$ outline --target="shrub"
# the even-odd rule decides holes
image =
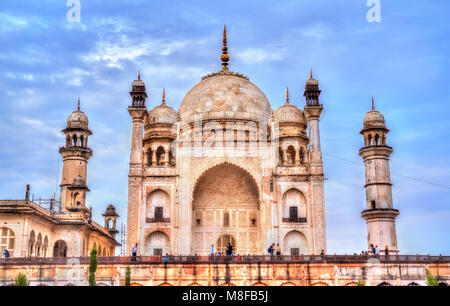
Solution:
[[[131,282],[131,270],[130,266],[128,266],[126,267],[125,282],[125,286],[130,286]]]
[[[439,282],[437,280],[431,273],[428,269],[425,268],[425,270],[427,277],[427,286],[439,286]]]
[[[25,274],[21,273],[19,273],[15,281],[14,286],[28,286],[28,282]]]
[[[95,248],[91,250],[90,255],[89,275],[89,281],[88,279],[89,285],[90,286],[96,286],[95,271],[96,273],[97,267],[97,251]]]

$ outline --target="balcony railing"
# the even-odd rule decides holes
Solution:
[[[296,255],[264,256],[247,255],[243,256],[145,256],[129,257],[131,256],[98,257],[98,265],[119,264],[127,265],[134,264],[181,264],[185,263],[208,264],[226,264],[231,263],[235,264],[270,263],[292,263],[296,264],[311,263],[321,263],[325,264],[330,263],[334,264],[339,263],[362,263],[366,264],[371,260],[377,260],[382,264],[437,264],[442,263],[446,264],[450,263],[450,256],[412,255],[383,255],[375,256],[353,255]],[[10,258],[8,259],[0,258],[0,266],[23,265],[73,265],[74,262],[84,265],[89,265],[89,257],[68,258],[60,257],[53,257],[43,258],[31,257],[29,258]]]
[[[290,223],[306,223],[307,221],[307,219],[305,218],[294,218],[288,217],[290,218],[283,218],[283,222]]]
[[[152,218],[146,218],[146,222],[149,223],[170,223],[170,218],[156,217]]]

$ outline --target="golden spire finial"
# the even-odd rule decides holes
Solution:
[[[142,79],[141,78],[141,75],[139,70],[138,72],[138,80]]]
[[[287,86],[286,95],[286,104],[290,104],[289,91],[288,87]]]
[[[372,96],[372,110],[375,110],[374,99]]]
[[[79,112],[80,110],[80,98],[78,98],[77,109]]]
[[[223,38],[223,42],[222,53],[221,59],[223,68],[222,69],[223,71],[227,71],[228,69],[228,62],[230,58],[228,54],[227,40],[226,27],[224,24]]]
[[[165,88],[163,88],[162,103],[163,104],[165,104],[166,99],[165,98]]]
[[[313,73],[311,68],[310,73],[310,79],[313,79]]]

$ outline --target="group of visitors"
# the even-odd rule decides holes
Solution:
[[[281,248],[278,242],[275,248],[275,243],[274,243],[268,248],[267,252],[272,256],[274,255],[274,252],[277,256],[281,256]]]
[[[360,255],[369,256],[369,252],[371,255],[378,256],[380,255],[380,250],[378,246],[379,245],[375,245],[371,244],[370,245],[369,251],[362,251]],[[384,255],[387,256],[389,255],[390,251],[388,246],[386,245],[384,250]]]

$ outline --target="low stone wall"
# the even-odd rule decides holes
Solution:
[[[396,286],[404,286],[414,283],[425,286],[426,280],[425,268],[429,269],[432,274],[441,282],[450,284],[450,262],[432,263],[405,262],[399,263],[383,263],[376,259],[370,259],[364,262],[344,263],[312,262],[314,263],[283,262],[219,263],[141,263],[131,262],[103,264],[99,263],[96,275],[97,285],[114,286],[124,285],[126,266],[131,266],[131,281],[133,285],[156,286],[164,285],[171,286],[220,286],[224,285],[249,286],[259,285],[280,286],[354,286],[359,279],[363,280],[367,286],[374,286],[384,283]],[[0,285],[8,285],[13,283],[19,272],[25,273],[31,285],[63,286],[68,285],[87,286],[88,266],[86,259],[68,258],[64,264],[60,258],[59,263],[52,264],[40,263],[17,264],[4,262],[0,263]]]

